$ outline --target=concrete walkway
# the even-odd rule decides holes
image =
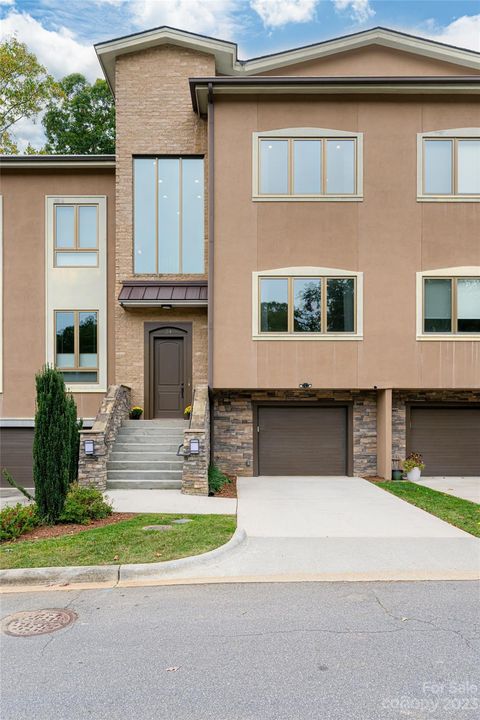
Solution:
[[[435,490],[480,504],[480,477],[422,477],[417,484],[425,486]]]
[[[183,495],[180,490],[107,490],[105,494],[112,502],[114,511],[119,512],[152,513],[218,514],[235,515],[237,508],[237,500],[233,498],[222,498],[201,496]]]

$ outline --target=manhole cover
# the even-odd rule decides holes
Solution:
[[[182,519],[177,519],[172,521],[172,523],[177,524],[185,524],[190,522],[193,520],[186,518],[180,518]]]
[[[142,529],[146,531],[167,531],[173,529],[170,525],[150,525],[148,526],[144,526]]]
[[[34,611],[24,611],[13,614],[3,619],[2,624],[2,631],[6,634],[13,636],[25,637],[46,634],[56,631],[68,626],[77,619],[77,614],[70,610],[64,609],[53,608]]]

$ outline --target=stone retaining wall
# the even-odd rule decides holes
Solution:
[[[118,431],[124,420],[128,418],[131,405],[131,399],[130,388],[123,385],[112,385],[108,389],[91,429],[82,431],[80,437],[80,445],[78,482],[82,485],[93,485],[102,491],[106,489],[107,479],[107,461]],[[86,455],[84,451],[84,443],[86,439],[95,441],[95,455]]]
[[[208,386],[202,385],[195,387],[190,424],[189,428],[184,431],[184,457],[182,481],[182,493],[196,495],[208,495],[208,473],[210,458],[210,404]],[[198,439],[200,446],[200,454],[188,455],[190,442],[193,438]]]

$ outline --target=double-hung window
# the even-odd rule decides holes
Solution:
[[[64,379],[66,383],[96,383],[98,379],[98,312],[90,310],[86,311],[80,310],[56,310],[55,315],[55,331],[56,343],[55,364],[57,369],[62,372]]]
[[[422,134],[418,135],[418,199],[435,201],[446,200],[476,201],[480,200],[480,128],[467,128]]]
[[[334,275],[307,274],[289,275],[272,270],[272,274],[254,273],[254,296],[255,310],[253,334],[256,339],[276,338],[281,339],[317,339],[361,337],[361,331],[359,319],[359,288],[362,278],[361,273],[345,275],[338,273]]]
[[[423,320],[422,330],[425,335],[444,334],[458,336],[480,335],[480,276],[476,277],[459,276],[455,277],[436,277],[423,277]]]
[[[54,263],[56,267],[98,267],[99,239],[99,220],[98,205],[77,203],[67,204],[54,204]]]
[[[134,169],[134,273],[139,274],[191,274],[204,273],[204,162],[202,157],[138,157],[133,159]]]
[[[253,200],[349,200],[362,199],[362,135],[340,131],[305,128],[273,131],[269,133],[255,133],[253,140]]]

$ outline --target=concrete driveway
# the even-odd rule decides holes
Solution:
[[[357,477],[259,477],[255,478],[243,478],[238,481],[238,524],[251,537],[342,538],[442,538],[469,537],[466,533],[411,505],[367,481]]]
[[[422,477],[418,483],[419,485],[423,485],[435,490],[474,502],[480,505],[480,477]]]

